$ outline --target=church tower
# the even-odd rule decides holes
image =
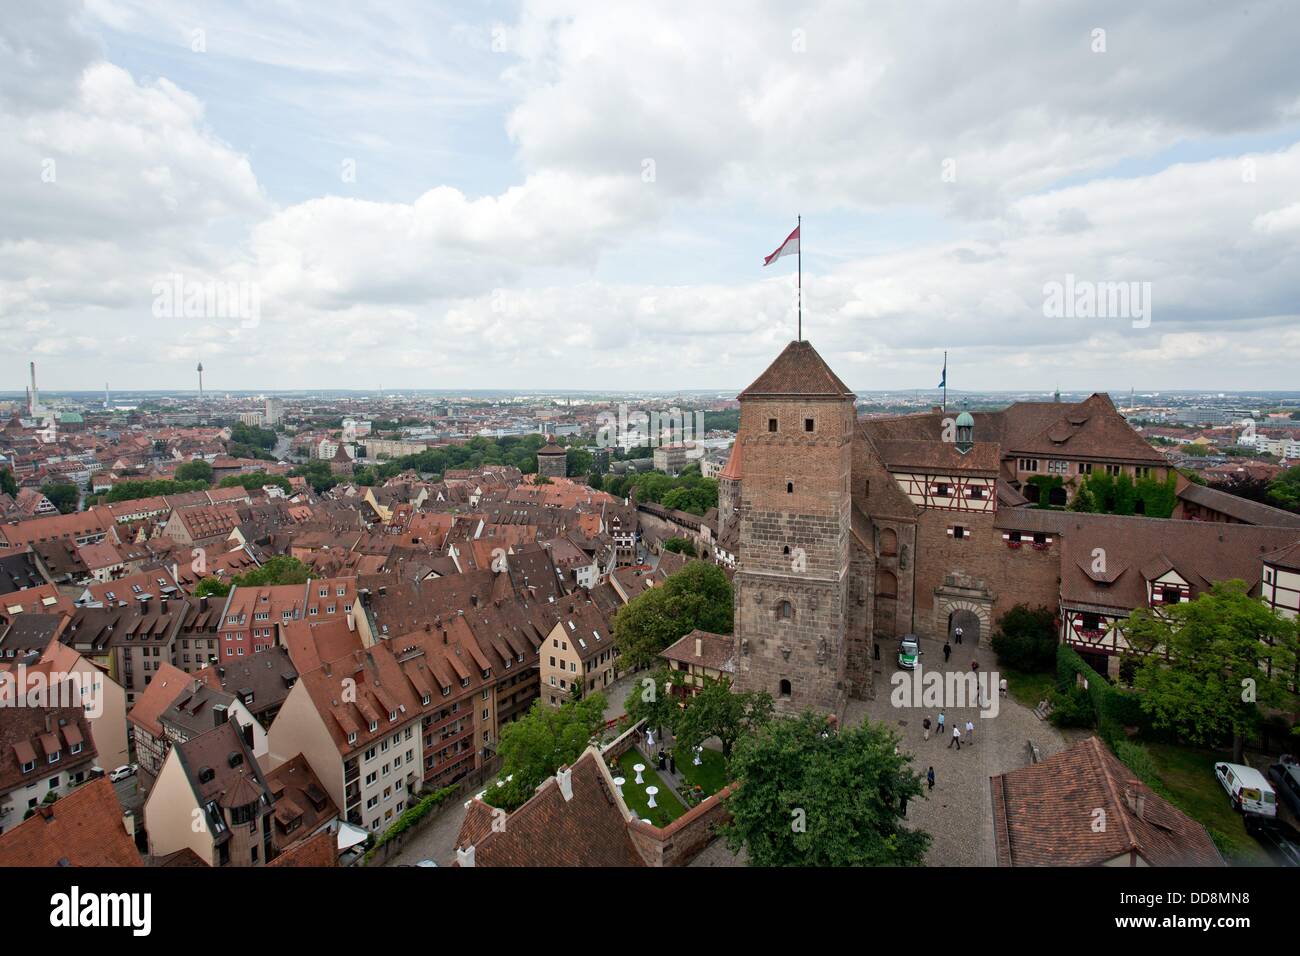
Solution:
[[[851,447],[855,424],[854,393],[836,376],[807,341],[791,342],[769,368],[740,395],[740,424],[733,458],[743,453],[743,474],[739,490],[739,560],[734,581],[737,689],[769,691],[779,712],[796,713],[806,709],[841,715],[848,695],[846,629],[851,523]]]

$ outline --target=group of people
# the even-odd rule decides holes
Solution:
[[[955,746],[957,750],[961,749],[963,739],[962,732],[963,728],[958,724],[954,723],[950,741],[948,745],[949,749]],[[975,725],[969,718],[965,724],[965,743],[973,746]],[[937,716],[936,736],[942,738],[946,728],[946,716],[941,710]],[[930,717],[926,716],[922,722],[924,739],[929,740],[932,724]]]

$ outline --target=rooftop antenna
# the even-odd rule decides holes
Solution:
[[[197,366],[199,394],[199,399],[201,403],[204,399],[203,380],[203,373],[204,369],[201,360]]]

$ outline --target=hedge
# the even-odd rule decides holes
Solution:
[[[1087,684],[1087,692],[1092,703],[1099,735],[1113,748],[1125,738],[1123,727],[1135,725],[1149,732],[1149,721],[1143,712],[1137,694],[1119,689],[1088,665],[1073,648],[1061,643],[1057,649],[1057,681],[1060,692],[1067,693],[1077,682],[1077,675],[1082,674]]]
[[[455,786],[449,786],[422,798],[419,802],[405,810],[392,825],[379,836],[365,856],[363,864],[368,863],[374,853],[386,844],[408,830],[425,817],[433,810],[455,794],[459,788]]]

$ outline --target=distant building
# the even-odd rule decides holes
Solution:
[[[687,464],[689,447],[684,444],[673,444],[671,445],[662,445],[654,448],[652,458],[655,469],[670,475],[675,475],[681,472]]]
[[[263,420],[266,427],[273,427],[279,423],[283,418],[284,408],[284,403],[282,399],[271,397],[267,397],[265,401],[265,407]]]
[[[567,476],[567,450],[553,442],[549,442],[538,450],[537,454],[538,468],[538,474],[550,478],[562,478]]]

